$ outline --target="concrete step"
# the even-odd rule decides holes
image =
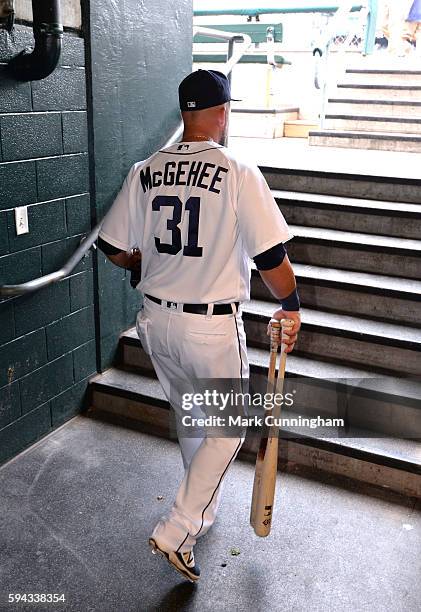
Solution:
[[[284,122],[289,119],[298,119],[299,108],[291,105],[287,105],[283,107],[275,109],[263,108],[233,108],[230,120],[229,129],[229,136],[236,136],[253,137],[264,138],[279,138],[284,136]]]
[[[404,398],[418,400],[421,381],[417,378],[400,378],[376,371],[323,359],[318,359],[314,356],[303,355],[294,349],[293,353],[288,356],[286,371],[286,375],[289,376],[327,380],[348,379],[357,379],[364,382],[364,388],[384,392],[390,395],[397,380],[403,380],[402,384],[396,392]],[[134,326],[122,333],[120,337],[118,360],[119,367],[124,368],[154,377],[155,373],[150,358],[143,350]],[[265,348],[248,345],[248,352],[252,376],[263,372],[262,367],[266,367],[266,377],[268,362],[268,339],[264,338]],[[385,384],[381,387],[371,385],[370,381],[381,379]],[[310,311],[305,308],[305,313],[307,318]],[[269,304],[273,313],[273,303]],[[252,306],[257,301],[252,301]],[[269,306],[266,301],[265,307]]]
[[[374,376],[373,372],[389,375],[398,372],[407,375],[418,375],[421,370],[421,332],[417,329],[401,325],[382,323],[370,320],[324,312],[303,308],[302,313],[303,324],[299,339],[294,350],[294,357],[300,358],[304,357],[327,362],[333,362],[342,368],[346,366],[361,368],[360,362],[363,356],[365,369],[372,373],[365,376]],[[272,301],[253,300],[243,306],[243,317],[250,347],[267,349],[266,326],[276,306]],[[118,355],[119,363],[129,367],[134,367],[145,373],[150,373],[152,369],[150,360],[140,348],[140,343],[134,328],[122,335]],[[323,376],[329,378],[328,372],[334,372],[330,363],[331,370],[323,370]],[[314,373],[312,377],[322,377]]]
[[[285,121],[284,126],[284,136],[290,138],[308,138],[309,132],[312,130],[316,130],[319,126],[317,122],[306,119],[290,119]]]
[[[293,266],[298,286],[301,305],[329,312],[366,317],[370,319],[416,326],[421,326],[421,281],[402,279],[379,275],[313,266],[295,263]],[[254,299],[269,301],[273,299],[268,289],[262,280],[257,270],[253,268],[251,282],[251,293]]]
[[[324,129],[331,131],[331,130],[359,132],[363,131],[372,132],[391,132],[413,134],[421,134],[421,118],[417,119],[408,117],[363,116],[340,114],[333,114],[329,113],[325,117]]]
[[[295,237],[286,244],[291,262],[347,270],[352,270],[377,274],[380,270],[385,275],[419,280],[420,276],[421,264],[421,240],[404,239],[320,228],[291,225],[291,230]]]
[[[420,191],[419,180],[414,179],[379,176],[373,176],[357,174],[320,171],[314,170],[288,169],[276,164],[276,159],[271,166],[259,166],[271,188],[286,191],[305,193],[311,194],[311,198],[316,194],[323,194],[329,196],[378,200],[396,203],[407,203],[420,204]],[[280,165],[282,160],[278,160]]]
[[[292,460],[296,463],[306,466],[352,477],[364,482],[372,482],[407,494],[421,496],[419,477],[421,473],[421,464],[418,442],[391,437],[381,439],[369,437],[363,429],[355,438],[347,437],[327,437],[317,430],[303,436],[291,429],[281,428],[280,461]],[[90,381],[90,407],[87,415],[99,419],[103,419],[166,437],[175,437],[174,422],[160,384],[156,379],[136,373],[110,368],[103,373],[94,376]],[[255,456],[259,438],[257,431],[248,431],[246,441],[241,452],[242,456]]]
[[[283,190],[271,190],[288,223],[307,226],[314,226],[340,230],[361,232],[389,236],[408,238],[421,239],[421,204],[399,203],[359,198],[342,197]]]
[[[395,69],[385,69],[378,67],[376,68],[350,68],[346,69],[345,74],[347,83],[360,84],[372,84],[387,85],[391,84],[396,85],[406,85],[407,83],[421,85],[421,71],[414,69],[405,69],[401,70]]]
[[[381,100],[385,99],[402,100],[414,100],[421,101],[421,84],[408,82],[402,85],[400,84],[384,84],[386,85],[376,84],[348,83],[339,83],[337,86],[338,95],[343,95],[346,97],[354,97]]]
[[[421,437],[421,381],[416,378],[411,379],[388,376],[359,368],[321,361],[314,358],[299,356],[294,353],[287,358],[286,376],[289,381],[285,388],[285,392],[292,392],[295,397],[291,412],[312,417],[319,414],[327,418],[345,418],[347,431],[351,428],[362,428],[377,435],[390,435],[404,437]],[[126,331],[120,338],[120,368],[152,377],[156,377],[150,358],[143,352],[135,327]],[[250,370],[250,392],[266,393],[267,374],[269,355],[268,350],[249,346],[248,351]]]
[[[412,153],[421,153],[421,135],[417,135],[397,133],[390,132],[390,133],[379,132],[347,131],[322,130],[309,132],[309,145],[365,149],[390,151]]]
[[[137,372],[130,372],[115,368],[109,368],[102,373],[94,376],[89,382],[89,403],[88,416],[94,415],[130,426],[136,425],[145,432],[166,437],[175,437],[170,435],[170,413],[169,406],[162,388],[157,379],[152,377],[143,375]]]
[[[292,414],[311,417],[318,415],[324,418],[343,418],[348,436],[354,435],[350,431],[364,429],[368,435],[401,437],[421,440],[421,382],[417,376],[410,379],[393,376],[376,375],[371,372],[360,368],[348,367],[335,363],[328,363],[314,359],[290,354],[287,359],[286,379],[284,385],[284,393],[293,393],[295,403],[287,409]],[[248,352],[251,372],[250,391],[265,393],[269,358],[268,350],[249,347]],[[320,431],[320,436],[326,436],[326,432]]]
[[[303,308],[302,313],[302,328],[295,348],[296,354],[358,367],[363,363],[365,368],[388,374],[402,373],[408,375],[418,375],[421,371],[421,330],[404,326]],[[252,300],[243,305],[243,318],[249,344],[261,348],[267,347],[267,325],[274,311],[275,304],[270,301]]]
[[[342,98],[333,97],[328,99],[328,112],[335,114],[343,114],[355,116],[377,115],[387,117],[402,117],[415,118],[419,119],[421,116],[421,101],[397,99],[374,99]]]
[[[231,115],[246,114],[250,116],[253,115],[257,116],[269,114],[274,115],[282,116],[289,119],[294,119],[299,112],[299,107],[295,105],[291,105],[285,104],[286,105],[281,105],[275,108],[257,107],[249,107],[233,106],[231,109]]]

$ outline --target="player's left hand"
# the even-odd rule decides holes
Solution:
[[[134,271],[140,272],[141,266],[141,262],[142,256],[140,250],[137,248],[133,248],[135,249],[132,249],[127,267],[129,270]]]
[[[301,326],[301,319],[299,311],[287,311],[282,309],[278,309],[273,313],[272,318],[278,320],[286,319],[290,319],[294,321],[294,324],[292,328],[286,328],[285,333],[288,337],[284,343],[288,346],[285,350],[286,353],[290,353],[293,349]],[[270,326],[268,325],[267,333],[270,337]]]

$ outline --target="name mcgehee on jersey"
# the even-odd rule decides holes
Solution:
[[[193,186],[207,190],[219,194],[221,189],[215,186],[223,181],[229,169],[209,162],[197,161],[167,161],[164,166],[164,171],[157,171],[151,172],[150,165],[140,171],[140,180],[144,193],[152,188],[162,186],[160,185],[170,186],[174,185],[179,186]]]

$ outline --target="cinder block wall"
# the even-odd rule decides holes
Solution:
[[[131,165],[148,156],[165,141],[180,119],[177,109],[177,84],[191,68],[192,0],[151,0],[117,3],[112,0],[70,0],[63,5],[66,29],[60,66],[49,78],[37,82],[21,83],[5,79],[4,65],[15,54],[33,42],[32,29],[19,24],[12,36],[0,30],[0,285],[20,283],[59,269],[75,251],[81,239],[106,213]],[[0,463],[4,462],[84,408],[89,377],[112,363],[121,331],[133,324],[141,296],[129,286],[129,274],[111,264],[102,253],[90,251],[68,278],[34,294],[0,301]],[[29,234],[16,235],[14,208],[28,204]],[[29,0],[18,0],[18,15],[25,23],[30,17]]]
[[[193,11],[192,0],[153,0],[117,2],[108,1],[84,3],[84,22],[90,33],[88,52],[92,74],[92,127],[93,139],[92,162],[94,166],[92,192],[97,216],[100,221],[108,210],[132,164],[148,157],[165,142],[180,121],[177,90],[180,80],[192,70],[192,31]],[[112,264],[99,252],[98,257],[98,307],[100,367],[105,368],[113,361],[120,331],[134,324],[140,302],[140,294],[130,287],[128,273]]]
[[[0,229],[0,284],[12,284],[27,281],[58,269],[66,262],[78,245],[82,234],[91,228],[89,186],[84,41],[77,33],[65,32],[60,67],[49,77],[40,81],[20,83],[4,78],[4,67],[0,66]],[[0,461],[7,459],[36,439],[62,423],[80,410],[88,376],[96,371],[92,254],[79,264],[70,277],[34,294],[1,301],[0,307]],[[0,31],[0,62],[4,63],[33,41],[31,28],[17,26],[13,37]],[[28,205],[29,234],[16,235],[14,207]]]

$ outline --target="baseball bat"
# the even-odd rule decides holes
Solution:
[[[279,320],[271,319],[270,324],[270,354],[266,392],[268,394],[273,394],[275,389],[275,384],[276,364],[281,324]],[[260,486],[262,476],[263,464],[258,458],[265,453],[268,438],[269,428],[263,424],[259,449],[256,464],[253,488],[251,509],[250,518],[250,523],[254,528],[257,510],[258,498],[258,493]]]
[[[279,424],[268,425],[265,420],[262,430],[260,443],[256,461],[256,465],[251,507],[250,522],[256,534],[261,537],[266,537],[270,534],[276,484],[278,457],[278,446]],[[267,387],[267,393],[282,393],[286,362],[286,356],[285,349],[287,345],[283,343],[280,334],[294,325],[294,320],[285,319],[280,322],[272,319],[270,323],[271,335],[270,358]],[[271,410],[267,412],[266,416],[272,416],[277,420],[280,416],[280,404],[272,404]],[[277,379],[275,385],[275,377],[278,342],[281,341],[281,353]]]

